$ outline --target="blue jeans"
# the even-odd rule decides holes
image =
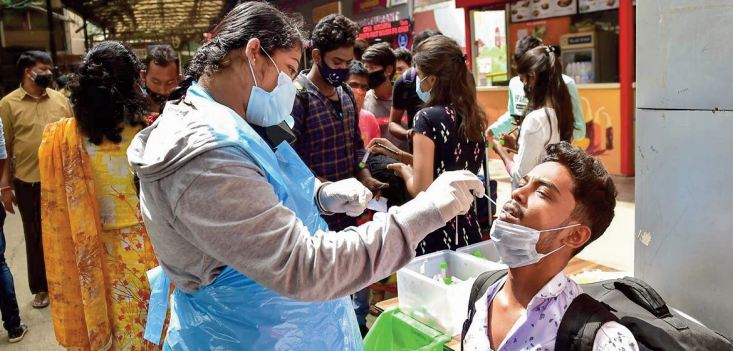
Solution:
[[[370,290],[368,287],[359,291],[352,295],[352,300],[358,324],[361,326],[366,326],[366,318],[369,312],[369,304]]]
[[[21,321],[14,286],[13,277],[7,264],[5,258],[6,241],[3,229],[4,223],[7,215],[1,203],[0,206],[0,312],[2,316],[4,329],[9,330],[19,327]]]

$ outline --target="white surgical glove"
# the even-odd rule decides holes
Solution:
[[[372,192],[360,182],[353,178],[347,179],[332,183],[325,183],[318,189],[317,196],[317,202],[323,211],[334,213],[345,213],[349,216],[353,217],[357,217],[363,213],[372,197]]]
[[[474,174],[465,170],[463,171],[451,171],[441,174],[428,188],[424,193],[426,199],[430,200],[439,210],[442,220],[446,223],[458,215],[462,215],[468,212],[474,201],[474,197],[483,197],[485,193],[484,183]]]

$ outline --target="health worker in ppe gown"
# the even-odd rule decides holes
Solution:
[[[298,23],[265,2],[246,2],[233,9],[212,32],[212,38],[194,54],[181,87],[186,92],[179,100],[169,101],[158,120],[138,134],[127,151],[130,162],[140,181],[141,211],[161,267],[150,271],[151,299],[145,338],[158,342],[169,301],[171,316],[163,348],[170,350],[355,350],[364,349],[349,295],[386,276],[408,263],[414,257],[416,245],[429,233],[444,226],[447,221],[468,210],[475,196],[484,195],[483,183],[469,172],[447,172],[409,203],[375,216],[374,221],[339,232],[330,232],[320,215],[332,213],[360,214],[373,195],[355,179],[320,184],[285,140],[296,91],[292,81],[298,71],[303,41]],[[168,299],[169,280],[176,288]]]

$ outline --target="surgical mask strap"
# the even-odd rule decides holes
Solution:
[[[258,87],[258,85],[256,77],[254,73],[252,64],[250,59],[248,59],[248,63],[254,82],[255,86]],[[282,72],[281,71],[270,55],[263,49],[261,47],[262,52],[264,52],[266,56],[270,59],[273,64],[278,72],[278,74]],[[246,58],[246,54],[245,52],[245,56]]]
[[[578,223],[576,224],[574,224],[560,227],[552,229],[540,230],[537,231],[539,232],[544,232],[561,230],[578,226],[582,225]]]

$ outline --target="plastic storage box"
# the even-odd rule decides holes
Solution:
[[[500,258],[498,253],[492,241],[489,240],[481,242],[472,245],[457,249],[456,252],[464,253],[470,255],[494,262],[500,262]]]
[[[404,313],[434,329],[438,330],[450,336],[459,334],[467,313],[468,300],[472,284],[476,277],[483,272],[504,269],[506,266],[460,253],[446,250],[423,256],[417,257],[405,267],[397,272],[397,280],[400,310]],[[446,276],[451,279],[458,278],[449,285],[442,281],[436,281],[433,277],[441,273],[441,263],[447,263]]]

